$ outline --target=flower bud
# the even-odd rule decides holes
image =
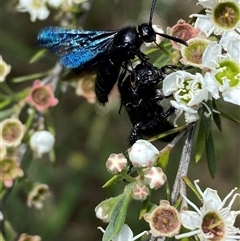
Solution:
[[[127,166],[127,160],[123,154],[122,153],[118,154],[116,154],[114,153],[110,155],[106,163],[106,168],[107,166],[108,171],[114,174],[116,174],[122,172]]]
[[[136,200],[140,200],[142,201],[146,199],[148,197],[149,193],[149,188],[145,185],[143,183],[137,182],[139,183],[135,183],[132,188],[132,198]]]
[[[144,175],[144,179],[151,189],[158,189],[166,182],[167,178],[166,176],[160,167],[151,167],[151,168],[146,170]]]
[[[172,237],[179,233],[179,232],[181,225],[179,213],[177,209],[169,204],[169,202],[165,200],[161,200],[163,201],[160,201],[160,205],[155,209],[154,209],[152,213],[147,213],[144,215],[144,219],[149,223],[150,227],[150,232],[153,236],[157,237],[161,236],[168,237]]]
[[[107,199],[103,201],[99,204],[96,206],[95,211],[96,217],[100,219],[104,222],[109,222],[110,220],[110,215],[114,207],[121,197],[122,196],[118,196],[116,197]]]
[[[156,158],[159,153],[158,149],[154,146],[148,141],[144,140],[137,140],[133,145],[128,151],[130,161],[132,162],[133,166],[138,167],[147,167],[152,166]]]
[[[49,132],[47,131],[38,131],[33,134],[30,139],[30,145],[35,154],[39,157],[43,156],[42,155],[42,154],[47,153],[51,150],[54,144],[55,140],[54,136]]]

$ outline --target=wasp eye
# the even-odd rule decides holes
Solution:
[[[148,23],[144,23],[140,25],[139,25],[138,29],[140,37],[142,38],[144,42],[149,43],[156,41],[156,35],[151,25],[147,24]]]

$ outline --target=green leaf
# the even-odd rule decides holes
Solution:
[[[29,62],[31,64],[36,62],[40,59],[44,57],[46,55],[47,51],[46,49],[41,49],[43,50],[39,50],[36,54],[33,55]]]
[[[205,138],[205,134],[202,121],[201,119],[199,126],[197,138],[196,142],[195,161],[196,163],[200,161],[202,157],[204,150]]]
[[[218,111],[218,108],[215,100],[213,100],[212,103],[213,109],[216,111],[213,111],[213,119],[216,125],[220,132],[222,132],[222,125],[221,121],[220,114]]]
[[[0,113],[0,121],[1,121],[11,116],[16,112],[14,108],[8,108],[10,109],[1,110]]]
[[[0,239],[1,241],[5,241],[4,237],[1,231],[0,234]]]
[[[1,111],[3,109],[9,105],[12,104],[12,100],[9,98],[3,101],[1,101],[0,106]]]
[[[186,175],[184,178],[183,176],[183,179],[187,186],[191,188],[191,189],[199,199],[200,200],[202,200],[202,196],[201,195],[195,186],[189,179]]]
[[[219,109],[220,114],[224,117],[236,123],[240,124],[240,120],[239,120],[232,116],[220,110]]]
[[[144,214],[146,213],[148,209],[148,205],[150,200],[150,195],[148,195],[147,199],[145,199],[142,203],[142,205],[139,216],[139,219],[142,219]]]
[[[1,231],[2,230],[6,241],[12,241],[16,240],[17,234],[13,228],[10,222],[8,221],[3,221],[3,223],[1,227]],[[0,239],[1,241],[3,240],[1,239]]]
[[[102,241],[111,241],[115,235],[116,236],[119,233],[125,221],[129,204],[132,198],[132,192],[130,188],[128,189],[126,188],[124,192],[121,196],[121,197],[115,205],[112,212],[110,217],[110,221],[108,226],[105,231]]]
[[[186,127],[184,124],[183,126],[177,127],[173,129],[169,130],[157,135],[152,137],[147,140],[151,142],[152,142],[156,140],[160,139],[172,134],[176,134],[175,133],[183,131],[183,130],[187,128]]]
[[[114,176],[105,183],[102,187],[102,188],[106,188],[115,184],[121,180],[122,180],[122,176],[120,175],[116,175]]]
[[[214,143],[212,135],[212,132],[210,132],[208,138],[207,136],[205,140],[206,146],[206,151],[208,166],[210,173],[213,179],[215,177],[216,167],[216,161],[215,152]]]
[[[56,162],[56,154],[54,149],[52,148],[49,153],[49,157],[52,164],[55,164]]]
[[[12,79],[11,81],[15,83],[19,83],[32,80],[35,79],[39,79],[46,76],[51,72],[47,71],[45,72],[44,72],[33,74],[23,76],[17,77]]]
[[[166,168],[168,164],[169,159],[171,150],[173,149],[167,145],[166,147],[161,150],[157,159],[158,166],[162,168],[164,169],[162,170],[166,170]]]

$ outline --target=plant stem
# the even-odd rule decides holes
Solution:
[[[187,176],[189,164],[190,162],[193,144],[193,140],[195,128],[195,122],[194,124],[190,124],[187,129],[186,135],[186,139],[184,144],[180,161],[178,170],[175,181],[173,186],[173,190],[171,196],[171,203],[174,204],[177,200],[181,192],[182,193],[185,195],[186,195],[186,185],[182,178],[185,176]]]

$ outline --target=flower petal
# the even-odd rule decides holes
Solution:
[[[132,231],[127,224],[124,224],[118,235],[116,235],[113,239],[113,241],[131,241],[131,240],[133,237],[133,233]]]
[[[184,210],[180,212],[180,215],[181,221],[184,227],[189,228],[187,229],[193,230],[199,228],[200,228],[201,224],[201,218],[198,213],[197,213],[193,211],[186,211]]]
[[[216,66],[217,57],[220,55],[221,55],[221,49],[222,51],[221,44],[220,46],[217,42],[213,42],[209,44],[205,50],[202,57],[202,65],[210,69],[214,69]]]
[[[224,101],[232,103],[240,106],[240,86],[236,87],[238,88],[231,88],[227,91],[223,92],[222,94]]]

